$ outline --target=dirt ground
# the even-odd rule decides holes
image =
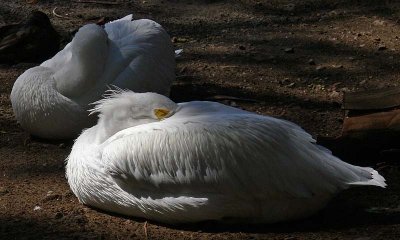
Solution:
[[[215,99],[217,95],[224,95],[257,101],[229,101],[225,103],[245,109],[290,120],[300,125],[315,136],[339,136],[343,115],[341,104],[343,91],[400,86],[400,45],[400,1],[350,0],[273,0],[269,1],[229,0],[170,0],[119,1],[116,5],[57,0],[39,0],[37,4],[27,4],[25,0],[0,2],[0,25],[22,21],[33,8],[47,12],[56,29],[66,37],[75,29],[86,23],[95,21],[103,16],[113,19],[133,13],[135,18],[150,18],[162,24],[168,31],[176,48],[184,48],[184,55],[177,60],[177,77],[172,90],[172,98],[176,101]],[[324,210],[312,218],[297,222],[271,225],[249,226],[226,226],[211,222],[185,226],[168,226],[143,220],[112,215],[81,205],[69,189],[64,174],[64,160],[70,152],[72,141],[60,142],[49,142],[32,138],[20,128],[14,118],[9,97],[14,82],[19,75],[34,65],[21,63],[13,66],[0,65],[0,239],[136,239],[345,239],[400,239],[400,167],[394,163],[375,166],[383,161],[378,157],[371,162],[364,161],[362,157],[344,160],[377,167],[390,185],[385,189],[369,188],[352,189],[341,194]],[[54,8],[61,18],[52,13]]]

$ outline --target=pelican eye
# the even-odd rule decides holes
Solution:
[[[154,112],[155,116],[159,119],[157,120],[161,120],[165,118],[170,112],[168,109],[156,108],[155,110],[154,108]]]

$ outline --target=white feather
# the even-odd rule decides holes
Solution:
[[[169,36],[159,24],[153,21],[145,19],[131,21],[132,14],[120,19],[106,24],[104,29],[94,24],[85,25],[77,33],[72,42],[52,58],[44,62],[39,66],[27,70],[16,80],[11,95],[11,100],[14,112],[22,127],[32,134],[45,138],[71,138],[77,136],[83,128],[92,126],[95,122],[95,116],[87,117],[88,104],[100,99],[109,84],[139,92],[150,91],[168,95],[172,81],[175,77],[175,54]]]
[[[192,102],[175,104],[167,98],[154,93],[138,94],[124,91],[100,102],[97,110],[101,112],[98,124],[82,133],[75,143],[67,162],[66,173],[71,189],[82,203],[113,212],[171,223],[181,223],[232,218],[238,221],[269,223],[295,219],[308,216],[319,210],[338,192],[354,185],[374,185],[385,187],[384,178],[371,168],[365,168],[351,165],[341,161],[325,149],[315,144],[315,140],[297,125],[287,121],[255,114],[212,102]],[[154,119],[150,113],[156,108],[168,108],[174,113],[162,121]],[[125,119],[113,114],[131,108],[135,109]],[[125,126],[116,129],[114,125]],[[105,128],[114,130],[105,132]]]
[[[175,50],[175,57],[177,58],[181,57],[181,55],[183,51],[183,49],[177,49],[179,50]]]

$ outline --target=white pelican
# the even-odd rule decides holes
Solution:
[[[72,41],[61,51],[52,58],[44,62],[39,66],[27,70],[16,80],[11,93],[12,106],[17,119],[25,130],[32,134],[43,138],[62,139],[76,137],[83,129],[94,125],[96,121],[96,116],[88,117],[87,112],[89,103],[99,100],[109,84],[133,90],[137,92],[153,91],[158,93],[168,95],[172,81],[175,77],[175,55],[169,35],[159,24],[151,20],[145,19],[132,21],[132,14],[121,19],[105,24],[104,28],[95,24],[88,24],[79,29]]]
[[[166,97],[155,93],[135,93],[127,91],[115,91],[111,96],[98,102],[93,111],[99,113],[98,124],[84,131],[77,139],[67,160],[66,174],[70,187],[81,203],[119,214],[139,217],[172,224],[196,222],[206,220],[222,220],[226,219],[256,223],[269,223],[306,217],[323,208],[332,197],[339,192],[352,186],[365,185],[386,186],[385,179],[372,168],[355,166],[344,162],[333,156],[329,150],[315,144],[315,140],[307,133],[295,124],[284,120],[259,115],[213,102],[197,101],[177,104]]]

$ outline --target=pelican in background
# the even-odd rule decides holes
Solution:
[[[132,14],[121,19],[105,24],[104,28],[95,24],[89,24],[81,27],[69,44],[52,58],[44,62],[39,66],[27,70],[16,80],[11,93],[11,101],[15,116],[23,128],[33,135],[50,139],[64,139],[76,137],[82,130],[95,124],[96,116],[88,116],[89,103],[99,100],[109,85],[133,90],[137,92],[145,92],[150,91],[168,95],[172,81],[175,79],[175,53],[169,36],[161,25],[151,20],[145,19],[132,21]]]

